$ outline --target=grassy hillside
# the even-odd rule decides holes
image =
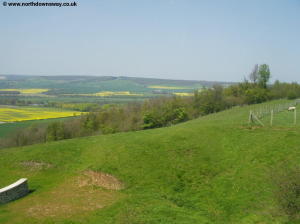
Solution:
[[[288,221],[288,217],[281,211],[274,195],[275,187],[271,177],[284,163],[292,167],[300,163],[300,126],[284,126],[276,125],[272,127],[248,127],[247,122],[250,107],[237,107],[230,110],[214,114],[174,126],[165,128],[76,139],[20,148],[0,150],[0,187],[5,186],[22,177],[28,177],[32,193],[26,197],[0,207],[0,223],[131,223],[178,223],[182,224],[189,223],[299,223]],[[118,182],[114,177],[123,183]]]

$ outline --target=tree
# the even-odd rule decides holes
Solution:
[[[267,88],[267,84],[269,81],[271,76],[269,66],[267,64],[263,64],[259,66],[258,77],[258,82],[260,86],[261,87],[266,89]]]
[[[252,83],[256,84],[258,79],[259,73],[258,75],[259,69],[259,68],[258,64],[256,64],[253,69],[251,73],[249,75],[249,79]]]
[[[198,110],[199,115],[204,115],[220,111],[226,108],[227,107],[226,102],[224,98],[224,91],[222,86],[215,85],[210,89],[204,90],[198,93],[195,92],[194,102],[194,106],[196,110]]]
[[[245,99],[247,104],[261,103],[267,101],[269,98],[268,89],[261,88],[255,87],[257,88],[252,88],[245,91],[245,93],[246,99]]]
[[[49,141],[55,141],[65,139],[64,126],[65,125],[61,122],[53,122],[48,125],[46,135],[46,140]]]

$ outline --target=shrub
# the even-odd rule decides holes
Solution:
[[[47,128],[47,135],[46,137],[47,141],[55,141],[65,139],[65,137],[64,124],[61,122],[53,122],[55,123],[51,123]]]
[[[267,101],[269,98],[269,94],[267,89],[261,88],[250,88],[252,89],[248,89],[245,93],[246,97],[246,103],[248,104],[261,103]]]
[[[296,99],[297,97],[297,95],[295,91],[289,91],[288,94],[287,98],[290,100]]]
[[[145,129],[153,128],[157,128],[162,126],[163,122],[161,119],[161,115],[160,117],[159,115],[154,113],[154,112],[150,113],[146,113],[143,117],[144,124],[143,127]]]

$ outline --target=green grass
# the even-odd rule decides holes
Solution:
[[[264,223],[300,223],[290,221],[280,210],[273,194],[274,188],[270,175],[282,162],[288,162],[291,167],[300,163],[300,126],[281,129],[276,127],[249,127],[247,123],[250,107],[236,107],[230,110],[214,114],[174,126],[151,130],[82,138],[18,148],[0,150],[0,186],[5,186],[22,177],[28,177],[30,188],[36,190],[26,197],[0,207],[0,223],[99,223],[103,224],[116,223],[161,223],[165,224],[206,223],[237,223],[241,224]],[[79,188],[76,179],[81,177],[83,172],[90,169],[111,174],[125,183],[126,188],[120,191],[108,190],[94,186],[90,186],[83,190]],[[21,164],[25,161],[35,161],[52,165],[45,169],[24,168]]]
[[[273,118],[273,126],[276,127],[276,126],[281,127],[294,127],[295,125],[294,120],[295,122],[294,115],[294,111],[291,111],[285,110],[279,113],[274,113]],[[298,104],[296,114],[296,126],[300,126],[300,107]],[[267,115],[269,116],[265,116],[262,120],[263,121],[265,125],[270,125],[271,115]]]

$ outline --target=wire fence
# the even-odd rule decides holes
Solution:
[[[261,120],[267,116],[270,116],[270,123],[271,127],[273,124],[273,120],[275,115],[281,112],[286,111],[293,111],[294,120],[294,124],[298,123],[297,122],[297,110],[296,108],[297,104],[300,104],[300,99],[298,99],[292,102],[279,104],[271,104],[258,107],[251,110],[250,109],[249,120],[249,124],[254,124],[258,123],[263,126],[265,126],[265,124]]]

